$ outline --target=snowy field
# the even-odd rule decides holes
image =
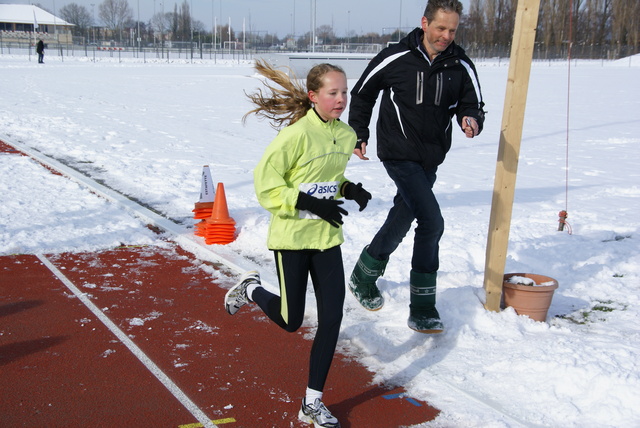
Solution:
[[[456,130],[451,154],[440,168],[436,190],[447,226],[442,242],[437,303],[447,331],[436,336],[418,334],[407,328],[412,234],[406,238],[391,259],[380,284],[387,303],[378,313],[363,310],[349,294],[339,346],[376,372],[375,381],[404,386],[411,395],[443,410],[438,418],[424,427],[640,427],[640,234],[640,79],[640,58],[612,62],[577,62],[571,65],[570,112],[567,124],[568,67],[566,63],[536,63],[532,69],[526,112],[506,272],[530,272],[553,277],[561,284],[554,296],[547,323],[534,322],[509,308],[497,314],[484,310],[483,274],[491,198],[508,68],[506,61],[479,63],[478,70],[488,112],[484,133],[471,141]],[[202,165],[210,165],[214,182],[224,182],[230,214],[237,222],[238,240],[218,249],[223,254],[242,255],[248,269],[258,267],[268,284],[276,284],[272,255],[265,245],[269,218],[253,194],[252,169],[276,131],[252,116],[244,126],[240,119],[250,107],[243,93],[259,86],[249,62],[141,63],[134,60],[92,62],[82,59],[46,57],[43,67],[23,56],[0,55],[0,137],[61,160],[177,221],[186,235],[193,233],[192,209],[199,196]],[[53,175],[28,158],[4,154],[0,156],[0,254],[93,251],[124,244],[163,244],[142,222],[66,178]],[[385,218],[396,190],[376,156],[373,138],[368,163],[352,157],[346,176],[365,185],[374,198],[361,214],[353,201],[346,201],[344,261],[348,273]],[[559,211],[567,207],[573,234],[557,231]],[[310,294],[307,325],[315,323],[315,303]],[[331,403],[330,377],[325,398]]]

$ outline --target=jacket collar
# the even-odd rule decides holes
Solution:
[[[442,58],[448,58],[459,55],[463,52],[459,46],[454,41],[448,46],[446,50],[441,53],[432,61],[430,59],[422,42],[424,35],[424,31],[419,27],[414,28],[407,36],[400,41],[400,43],[407,45],[411,50],[425,58],[430,64]]]
[[[333,122],[341,120],[338,118],[333,121],[327,121],[322,118],[315,109],[315,107],[313,107],[307,112],[307,116],[314,117],[316,118],[319,123],[326,127],[329,127],[334,126]]]

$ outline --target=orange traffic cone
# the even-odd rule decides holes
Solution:
[[[196,224],[194,233],[197,237],[198,236],[204,237],[206,226],[206,221],[204,220],[202,220]]]
[[[194,219],[205,219],[211,216],[213,207],[215,194],[213,188],[210,170],[208,165],[204,165],[202,175],[200,197],[199,202],[195,203],[194,213]]]
[[[229,216],[229,215],[223,183],[218,183],[215,199],[211,216],[205,220],[203,226],[197,228],[196,234],[200,231],[205,239],[206,245],[217,244],[227,244],[235,240],[235,220]]]
[[[194,219],[205,219],[211,216],[214,202],[196,202],[193,210],[194,214]]]

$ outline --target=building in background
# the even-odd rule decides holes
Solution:
[[[3,43],[34,44],[40,37],[45,43],[52,44],[72,44],[72,39],[71,29],[74,25],[36,6],[31,5],[13,4],[0,4],[0,35]]]

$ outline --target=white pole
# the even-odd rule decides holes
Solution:
[[[211,42],[213,45],[213,49],[217,48],[216,47],[216,30],[215,17],[214,19],[215,14],[214,9],[215,11],[215,5],[213,0],[211,0],[211,29],[212,33]]]
[[[140,52],[141,44],[140,25],[140,13],[139,0],[137,0],[137,25],[137,39],[138,49]]]
[[[95,19],[95,3],[93,3],[91,4],[92,8],[92,31],[93,43],[96,43],[97,45],[95,34],[95,28],[96,24]],[[155,8],[155,4],[154,2],[154,6]]]
[[[402,21],[401,23],[402,17],[402,0],[400,0],[399,7],[399,17],[398,36],[398,41],[400,41],[401,37],[401,33]]]
[[[54,18],[54,33],[56,41],[57,42],[58,42],[57,31],[56,13],[56,11],[55,0],[53,0],[53,4],[54,14],[53,12]]]
[[[311,0],[312,4],[311,5],[312,11],[311,9],[312,25],[312,52],[315,52],[316,31],[316,2],[315,0]]]

